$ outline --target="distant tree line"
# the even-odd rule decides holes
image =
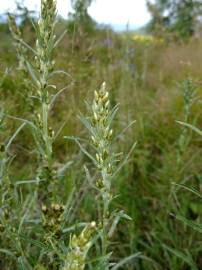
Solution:
[[[198,25],[200,25],[202,21],[202,0],[154,0],[156,1],[147,0],[147,6],[150,13],[152,17],[151,21],[148,26],[148,30],[154,34],[157,35],[171,34],[179,39],[186,40],[195,34],[197,30]]]
[[[147,0],[147,7],[152,17],[149,23],[146,28],[148,32],[156,36],[160,37],[164,36],[171,37],[177,40],[187,40],[196,33],[198,28],[202,23],[202,0]],[[68,27],[71,33],[77,30],[81,33],[89,33],[96,29],[96,23],[95,22],[88,13],[88,9],[94,0],[71,0],[73,11],[69,14]],[[26,25],[30,20],[31,16],[33,20],[34,12],[30,12],[23,4],[23,0],[16,1],[18,13],[17,13],[20,18],[21,26]]]

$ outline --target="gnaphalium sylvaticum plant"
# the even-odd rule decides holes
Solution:
[[[109,93],[106,88],[107,84],[103,83],[99,91],[94,91],[94,98],[89,117],[80,119],[90,131],[90,142],[95,152],[93,156],[80,145],[83,152],[91,158],[97,172],[95,182],[91,183],[99,198],[99,215],[95,221],[90,220],[83,223],[70,222],[68,218],[69,209],[74,207],[74,200],[67,198],[67,203],[62,201],[58,192],[60,177],[59,173],[61,168],[56,168],[57,160],[53,150],[53,146],[56,138],[54,130],[50,125],[49,117],[52,106],[62,89],[57,91],[55,95],[50,94],[52,90],[57,90],[57,86],[49,82],[54,74],[59,74],[54,69],[55,64],[53,53],[60,39],[56,40],[55,29],[57,19],[56,0],[41,0],[41,6],[39,20],[34,26],[36,37],[35,49],[25,42],[13,16],[9,15],[10,30],[13,37],[19,63],[19,69],[23,70],[30,87],[28,102],[33,98],[33,117],[28,120],[17,118],[30,127],[36,145],[35,149],[38,157],[38,169],[36,169],[35,178],[30,183],[34,184],[26,201],[29,211],[25,212],[20,223],[20,234],[24,228],[24,242],[21,248],[20,260],[16,262],[26,269],[33,269],[37,264],[38,269],[84,270],[84,268],[105,270],[116,269],[128,260],[115,264],[111,261],[110,240],[120,218],[130,218],[123,212],[111,208],[111,203],[114,198],[111,187],[117,173],[122,165],[117,166],[119,154],[113,153],[112,146],[113,131],[111,127],[118,108],[116,105],[112,110],[110,106]],[[25,246],[30,242],[39,247],[38,250],[34,249],[34,255],[30,253],[32,249]],[[81,227],[80,233],[73,230]],[[20,181],[27,185],[30,181]],[[34,55],[30,61],[30,53]],[[38,259],[33,262],[33,256]],[[80,217],[75,217],[76,221]]]

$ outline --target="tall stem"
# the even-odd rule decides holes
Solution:
[[[100,177],[97,181],[97,186],[99,190],[102,201],[102,211],[100,225],[101,223],[101,252],[104,259],[102,263],[102,268],[105,270],[109,270],[109,260],[107,259],[109,243],[108,236],[110,210],[109,208],[112,197],[111,192],[111,183],[112,169],[114,162],[114,155],[111,150],[111,145],[112,129],[110,128],[112,119],[112,115],[109,109],[109,95],[106,89],[105,83],[104,82],[99,92],[95,91],[93,106],[92,105],[93,118],[91,122],[91,129],[90,129],[92,136],[91,136],[93,144],[96,149],[96,165],[99,172]]]
[[[48,121],[49,116],[50,100],[50,96],[48,91],[49,79],[50,75],[53,70],[54,64],[52,57],[54,46],[55,40],[54,29],[55,31],[56,9],[56,4],[55,0],[41,0],[41,8],[40,17],[38,22],[38,26],[36,46],[36,63],[37,71],[39,75],[37,83],[37,92],[39,95],[41,110],[39,116],[40,120],[39,125],[40,133],[42,137],[41,140],[42,144],[41,146],[43,150],[42,153],[42,172],[44,165],[44,170],[47,170],[46,174],[47,174],[46,178],[47,185],[51,184],[53,186],[51,188],[53,193],[55,193],[54,182],[56,181],[51,177],[53,169],[52,167],[53,163],[53,153],[52,149],[53,141],[52,134],[50,134],[50,127]]]

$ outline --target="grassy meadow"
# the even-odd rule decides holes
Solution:
[[[130,270],[191,270],[202,269],[202,194],[202,137],[198,133],[177,121],[184,122],[199,128],[202,126],[202,63],[201,59],[202,45],[202,37],[194,37],[187,43],[168,42],[162,39],[146,38],[130,32],[117,33],[106,27],[98,27],[87,31],[83,26],[69,27],[67,21],[60,19],[55,28],[57,38],[67,30],[52,54],[55,73],[50,73],[48,95],[54,98],[47,122],[48,127],[47,144],[53,135],[51,158],[41,156],[37,147],[38,137],[33,131],[33,123],[38,123],[41,111],[41,99],[35,97],[36,88],[32,82],[34,77],[27,63],[28,70],[19,67],[19,52],[6,23],[0,26],[0,133],[1,155],[0,253],[0,270],[7,270],[47,270],[51,269],[74,270],[90,269],[95,270],[117,269]],[[99,187],[99,181],[94,184],[101,169],[95,167],[91,158],[95,153],[89,142],[91,136],[84,125],[88,125],[81,116],[91,119],[91,106],[96,90],[105,82],[111,106],[120,105],[112,123],[113,133],[107,156],[118,152],[116,166],[120,171],[112,177],[109,194]],[[99,199],[113,193],[113,199],[107,197],[110,203],[104,216],[116,229],[111,228],[110,241],[104,253],[100,251],[100,246],[108,243],[108,239],[103,236],[106,229],[101,221],[101,233],[95,233],[88,252],[85,256],[85,266],[65,267],[74,249],[74,245],[78,245],[82,228],[89,222],[98,224],[102,216],[103,202]],[[20,28],[24,41],[35,49],[36,32],[31,24],[27,23]],[[51,221],[56,209],[64,211],[54,230],[50,225]],[[35,61],[31,50],[25,46],[26,60]],[[73,235],[77,235],[75,242],[69,243]],[[48,179],[53,179],[52,184],[47,184]]]

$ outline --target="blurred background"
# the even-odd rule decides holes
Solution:
[[[86,113],[85,100],[92,100],[93,92],[105,80],[109,90],[112,105],[120,103],[120,110],[115,120],[114,129],[116,142],[114,146],[115,150],[127,154],[133,143],[137,140],[137,145],[128,162],[113,183],[113,192],[120,195],[114,203],[117,208],[122,209],[133,219],[129,222],[123,221],[118,227],[118,231],[113,240],[113,258],[118,259],[137,252],[143,255],[132,264],[122,269],[153,270],[191,270],[202,269],[202,238],[201,234],[202,212],[201,202],[202,184],[202,137],[178,124],[176,120],[184,121],[201,128],[202,124],[202,2],[198,0],[99,0],[95,1],[89,0],[58,0],[58,22],[56,28],[57,36],[65,33],[55,51],[56,69],[65,70],[70,76],[57,75],[52,81],[59,89],[68,84],[68,91],[62,93],[51,114],[50,124],[56,132],[60,130],[54,149],[57,167],[68,160],[73,162],[66,176],[61,181],[61,197],[64,201],[75,184],[79,186],[85,178],[83,164],[92,165],[73,142],[64,140],[64,136],[74,136],[87,138],[87,134],[77,117],[79,112]],[[0,2],[0,104],[7,114],[25,119],[33,116],[33,110],[27,99],[32,91],[31,86],[24,82],[29,79],[19,66],[16,52],[7,23],[7,11],[14,13],[24,40],[31,46],[35,46],[35,35],[33,26],[39,11],[39,0],[14,1],[9,0]],[[23,129],[10,148],[13,157],[11,175],[14,180],[33,179],[37,165],[36,155],[33,140],[28,129]],[[76,211],[76,216],[86,221],[94,212],[94,197],[89,192]],[[7,118],[0,140],[5,141],[16,129],[20,123]],[[135,124],[125,129],[135,119]],[[0,261],[5,259],[0,254]],[[119,134],[122,129],[126,131]]]
[[[110,1],[104,0],[97,0],[92,2],[89,6],[88,11],[89,15],[98,23],[111,25],[114,29],[119,31],[125,29],[127,24],[129,24],[131,29],[136,29],[146,24],[150,20],[150,15],[147,9],[145,0],[139,1],[134,1],[128,0],[124,1],[120,0],[121,1],[111,0]],[[73,11],[71,0],[58,0],[57,2],[58,12],[60,16],[67,19],[69,13]],[[13,0],[9,0],[6,2],[2,1],[0,4],[0,8],[1,14],[7,11],[11,12],[15,10],[16,6],[16,2]],[[40,1],[36,0],[25,0],[20,3],[29,9],[39,13],[40,5]]]

